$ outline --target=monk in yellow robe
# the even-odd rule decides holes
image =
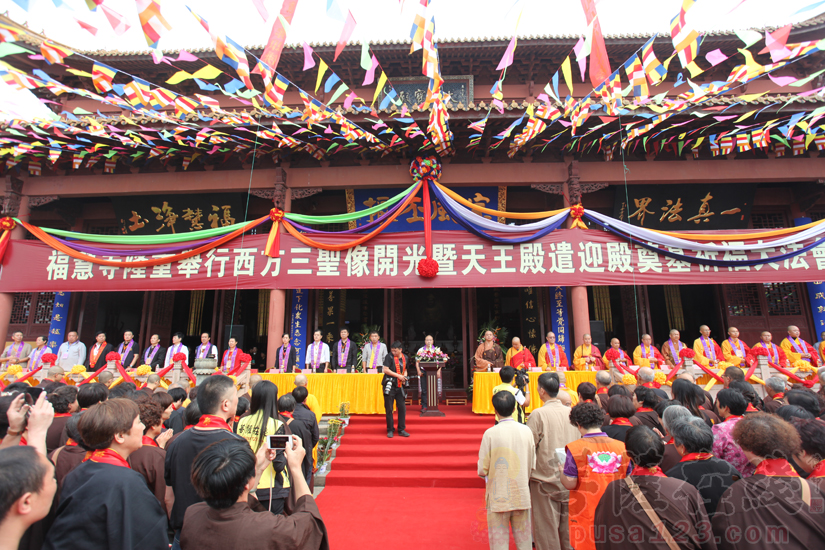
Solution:
[[[633,364],[631,358],[627,352],[621,348],[619,338],[612,338],[609,350],[610,349],[615,349],[620,354],[619,358],[614,361],[623,368]],[[607,357],[607,350],[602,358],[602,360],[607,369],[617,367]]]
[[[659,351],[652,343],[652,337],[648,334],[642,335],[641,344],[633,351],[633,360],[634,364],[643,367],[657,368],[657,366],[664,363],[664,359]]]
[[[792,366],[797,361],[801,359],[809,363],[815,368],[818,366],[818,355],[812,345],[809,344],[800,337],[800,331],[798,327],[792,325],[788,327],[788,336],[781,342],[780,347],[784,350],[786,355]]]
[[[577,391],[566,386],[566,376],[564,372],[558,372],[559,379],[560,383],[559,396],[560,400],[566,401],[561,397],[563,391],[570,397],[570,407],[576,406],[579,402],[579,397]]]
[[[739,339],[739,330],[735,327],[728,328],[728,338],[721,343],[721,348],[724,361],[731,363],[733,365],[743,368],[747,367],[745,359],[751,350],[747,344]]]
[[[718,363],[723,360],[723,354],[721,349],[717,343],[710,337],[710,328],[706,325],[700,326],[700,337],[694,341],[693,349],[695,353],[694,362],[708,368],[713,368],[717,367]]]
[[[514,337],[512,340],[512,346],[507,352],[505,359],[505,366],[510,366],[514,368],[529,368],[537,366],[535,360],[529,349],[521,345],[520,338]]]
[[[558,367],[568,368],[569,364],[568,359],[562,346],[556,344],[556,335],[552,332],[548,332],[546,338],[546,342],[539,351],[538,367],[545,371],[556,371]]]
[[[592,344],[592,338],[590,334],[583,334],[583,344],[575,349],[573,361],[573,370],[582,371],[588,371],[601,370],[605,369],[601,354],[597,347]]]
[[[752,346],[754,349],[760,347],[768,349],[769,353],[769,361],[775,364],[787,368],[791,366],[783,348],[772,343],[772,334],[768,331],[763,331],[761,334],[761,340]]]

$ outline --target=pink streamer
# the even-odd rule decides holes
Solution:
[[[313,51],[311,47],[305,42],[303,43],[304,59],[303,72],[315,66],[315,62],[313,56]]]

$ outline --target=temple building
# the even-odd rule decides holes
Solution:
[[[144,155],[120,154],[92,163],[68,150],[55,162],[4,164],[3,212],[38,227],[97,235],[161,236],[223,227],[264,217],[274,208],[308,216],[331,216],[375,207],[411,187],[410,164],[418,155],[439,155],[442,184],[477,207],[514,213],[559,210],[581,203],[584,208],[643,228],[679,232],[718,230],[732,237],[747,230],[791,227],[825,218],[825,143],[811,142],[802,148],[771,145],[712,149],[709,142],[684,144],[694,131],[716,121],[723,130],[825,106],[822,91],[799,97],[799,93],[823,87],[822,75],[799,87],[779,86],[765,77],[696,107],[704,117],[674,113],[669,132],[633,142],[626,148],[602,146],[599,139],[553,139],[568,127],[556,120],[524,148],[512,144],[528,122],[527,107],[543,105],[547,84],[579,38],[575,36],[520,37],[517,55],[501,87],[496,65],[510,37],[441,41],[438,46],[451,142],[446,149],[428,142],[430,112],[417,107],[426,99],[429,79],[420,75],[420,55],[409,55],[409,41],[370,45],[387,79],[373,108],[344,107],[349,91],[331,102],[349,121],[391,148],[348,147],[339,139],[327,146],[279,147],[269,134],[307,126],[300,118],[262,119],[252,103],[220,92],[234,72],[210,49],[190,51],[198,60],[156,64],[149,52],[83,52],[65,60],[90,75],[94,61],[119,71],[113,82],[125,85],[130,75],[160,86],[181,70],[195,74],[206,62],[227,73],[215,80],[190,79],[174,84],[177,93],[204,98],[241,121],[234,126],[200,111],[182,115],[192,129],[180,135],[172,125],[75,94],[33,89],[57,113],[72,112],[75,125],[95,124],[142,147]],[[772,266],[750,269],[708,268],[686,278],[668,279],[680,266],[641,256],[631,273],[605,249],[586,240],[544,249],[535,264],[518,245],[472,245],[467,232],[433,196],[430,211],[439,274],[435,279],[415,278],[415,263],[423,256],[425,207],[419,193],[385,229],[381,245],[319,254],[281,229],[280,259],[261,253],[273,222],[267,219],[228,246],[203,253],[189,275],[183,266],[122,269],[70,261],[43,245],[42,268],[27,281],[9,283],[9,266],[0,275],[0,332],[8,339],[19,330],[27,342],[46,334],[58,345],[72,329],[88,344],[102,330],[115,342],[124,330],[132,330],[142,349],[156,333],[167,346],[173,333],[182,332],[191,347],[205,330],[223,350],[231,333],[244,351],[257,346],[272,367],[284,332],[303,347],[318,327],[327,341],[337,340],[341,325],[355,335],[376,328],[386,343],[400,340],[413,355],[429,333],[451,357],[443,382],[447,388],[466,388],[472,380],[470,363],[483,327],[496,327],[537,351],[551,329],[571,354],[586,332],[603,351],[615,336],[631,351],[645,332],[660,346],[674,327],[692,342],[705,323],[719,342],[732,325],[750,345],[767,329],[781,340],[788,325],[798,325],[805,340],[814,343],[825,328],[825,303],[816,253],[792,259],[771,279]],[[313,90],[320,103],[329,103],[339,86],[316,86],[318,69],[304,70],[304,50],[292,45],[283,51],[277,70],[291,81],[282,101],[300,114],[308,107],[297,89]],[[373,98],[373,88],[361,86],[361,46],[349,45],[333,64],[334,43],[309,45],[359,97]],[[699,74],[695,83],[722,82],[740,61],[733,57],[741,43],[734,33],[720,32],[705,35],[701,52],[720,50],[731,56]],[[95,90],[85,76],[18,52],[3,60],[24,72],[37,70],[65,86]],[[608,55],[614,69],[644,46],[649,36],[605,36]],[[656,103],[613,116],[596,109],[576,136],[602,123],[621,131],[639,113],[656,115]],[[788,43],[822,39],[825,32],[825,16],[794,26]],[[816,51],[775,74],[801,77],[825,65],[825,54]],[[380,220],[390,207],[354,222],[313,224],[314,231],[345,231]],[[25,266],[20,241],[36,238],[19,225],[13,232],[7,262]],[[669,77],[649,91],[674,97],[691,89]],[[593,89],[573,65],[573,98],[582,98]],[[34,137],[11,122],[0,130],[0,136]],[[658,59],[665,60],[673,51],[668,38],[653,46]],[[207,154],[187,150],[190,139],[215,144]],[[569,255],[579,264],[580,285],[562,263]],[[482,215],[494,223],[522,225],[530,220]],[[17,42],[36,53],[40,39],[31,33]],[[84,138],[85,146],[113,142],[103,134]],[[264,47],[246,45],[248,51],[260,57]],[[765,65],[771,58],[765,53],[754,58]],[[158,109],[173,115],[174,104]],[[393,90],[388,107],[379,104]],[[518,277],[530,273],[529,286]]]

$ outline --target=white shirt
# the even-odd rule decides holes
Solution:
[[[321,366],[325,363],[330,362],[330,351],[329,347],[324,341],[319,342],[320,348],[317,352],[318,358],[318,362],[315,366],[316,368]],[[311,366],[316,352],[315,342],[314,341],[308,345],[306,356],[305,364]]]
[[[69,372],[73,366],[84,364],[87,353],[85,344],[84,344],[78,340],[71,344],[67,342],[62,343],[58,349],[58,360],[56,366],[60,366],[64,371]]]
[[[27,364],[28,369],[32,370],[38,367],[42,362],[42,356],[52,352],[51,348],[45,345],[41,353],[37,348],[33,348],[32,352],[29,356],[30,360]]]
[[[205,353],[202,353],[203,344],[199,344],[195,349],[195,358],[204,358],[209,355],[214,355],[214,357],[220,360],[222,359],[218,354],[218,347],[210,342],[208,343],[209,348],[205,350]]]
[[[176,345],[170,345],[167,351],[164,366],[165,367],[172,363],[172,358],[175,354],[180,353],[184,353],[186,357],[186,364],[190,366],[189,357],[189,351],[188,347],[181,343]]]

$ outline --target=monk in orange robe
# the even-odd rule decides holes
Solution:
[[[583,344],[575,349],[573,360],[573,369],[579,371],[603,370],[604,366],[601,354],[598,348],[592,344],[592,338],[590,334],[583,334]]]
[[[522,368],[526,369],[536,366],[536,362],[532,354],[528,348],[521,345],[520,338],[514,337],[512,340],[512,346],[507,352],[505,360],[505,366],[511,366],[514,368]]]
[[[546,342],[539,351],[538,367],[545,371],[556,371],[558,367],[568,368],[569,364],[568,359],[562,346],[556,343],[556,335],[552,332],[548,332],[546,336]]]
[[[818,354],[811,344],[804,341],[800,336],[800,329],[796,326],[792,325],[788,327],[788,336],[781,342],[780,346],[784,351],[791,365],[800,359],[810,363],[815,369],[818,365]]]
[[[702,365],[707,368],[711,367],[716,368],[723,357],[722,351],[718,344],[710,337],[711,329],[706,325],[700,326],[700,337],[694,341],[693,349],[695,353],[694,362]]]
[[[745,359],[751,351],[747,344],[739,339],[739,330],[735,327],[728,328],[728,338],[722,342],[721,347],[724,360],[736,366],[743,368],[748,367]]]

